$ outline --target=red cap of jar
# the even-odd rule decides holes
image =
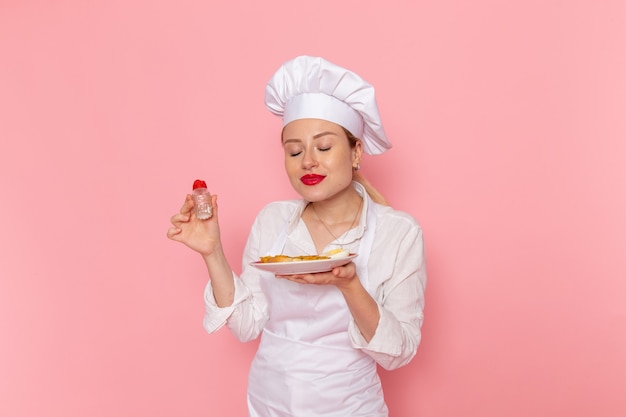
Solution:
[[[207,188],[205,181],[198,179],[194,181],[193,186],[193,190],[194,190],[198,188]]]

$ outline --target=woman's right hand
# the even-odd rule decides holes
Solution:
[[[173,226],[167,230],[167,237],[172,240],[182,243],[205,257],[211,255],[221,244],[218,217],[217,195],[211,195],[212,213],[212,217],[207,220],[199,220],[195,214],[193,198],[188,194],[185,199],[184,203],[179,212],[171,217],[171,222]]]

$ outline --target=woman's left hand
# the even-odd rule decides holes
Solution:
[[[303,284],[326,285],[334,285],[341,289],[346,289],[355,283],[360,284],[360,282],[356,273],[356,266],[352,261],[344,266],[336,267],[330,271],[317,273],[307,274],[281,275],[276,275],[276,278],[285,279],[294,282]]]

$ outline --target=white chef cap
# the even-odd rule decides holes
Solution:
[[[392,147],[385,134],[380,118],[373,86],[366,82],[355,73],[331,63],[319,57],[300,56],[283,64],[272,77],[266,86],[265,103],[270,112],[283,118],[283,126],[292,121],[305,118],[314,118],[333,122],[343,127],[362,140],[365,152],[372,155],[380,154]]]

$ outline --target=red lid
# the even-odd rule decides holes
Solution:
[[[198,188],[207,188],[205,181],[198,179],[194,181],[193,186],[193,190],[194,190]]]

